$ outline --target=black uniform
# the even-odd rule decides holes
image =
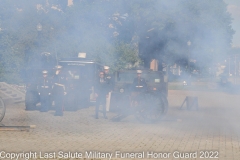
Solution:
[[[40,95],[41,108],[40,111],[43,112],[47,112],[49,109],[51,104],[50,99],[50,97],[52,86],[51,80],[47,77],[42,77],[39,82],[38,85],[38,91]]]
[[[108,87],[109,91],[112,91],[114,88],[114,79],[111,74],[104,74],[104,77],[108,83]]]
[[[106,95],[108,95],[108,94],[111,90],[111,83],[109,78],[104,77],[102,78],[98,78],[98,79],[95,86],[96,90],[94,91],[96,92],[98,96],[96,100],[96,104],[95,117],[98,118],[98,114],[100,105],[102,105],[103,109],[103,114],[106,119]]]
[[[64,96],[65,90],[66,78],[65,74],[64,76],[61,72],[59,74],[54,76],[53,79],[53,88],[52,92],[53,96],[53,99],[55,103],[55,116],[62,116],[63,114],[64,104],[65,94]]]
[[[132,88],[133,92],[143,92],[147,91],[147,84],[144,78],[138,77],[136,79],[135,77],[133,83]]]

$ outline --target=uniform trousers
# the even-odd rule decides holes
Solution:
[[[64,103],[64,94],[55,94],[53,98],[54,98],[55,106],[55,115],[58,116],[62,116],[63,115]]]
[[[48,111],[50,106],[50,97],[48,93],[40,93],[40,98],[41,106],[41,110],[39,111],[45,112],[43,111]]]
[[[106,95],[105,94],[101,94],[99,95],[98,96],[96,102],[95,116],[98,117],[99,109],[102,104],[102,111],[105,118],[106,114]]]

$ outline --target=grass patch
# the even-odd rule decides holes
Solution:
[[[185,90],[200,91],[219,91],[218,85],[215,83],[192,83],[192,85],[190,85],[184,86],[183,83],[179,82],[169,82],[168,85],[168,89],[171,90]]]

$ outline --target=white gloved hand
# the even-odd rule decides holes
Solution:
[[[39,95],[41,94],[39,93],[38,93]]]
[[[68,94],[66,93],[68,92],[64,92],[64,95]]]

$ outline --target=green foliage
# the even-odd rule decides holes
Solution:
[[[138,51],[136,47],[135,49],[131,44],[127,44],[122,42],[118,42],[120,43],[115,43],[117,44],[107,46],[104,50],[103,48],[102,51],[105,51],[101,53],[95,58],[99,61],[110,66],[112,71],[114,71],[126,68],[132,68],[137,66],[142,63],[138,55]]]
[[[80,52],[86,52],[88,57],[110,66],[114,70],[135,66],[144,62],[146,65],[152,58],[156,58],[161,62],[171,64],[176,62],[180,62],[188,57],[188,53],[199,62],[199,67],[203,66],[205,67],[218,57],[223,57],[227,50],[229,49],[234,32],[231,27],[231,16],[227,11],[226,5],[223,1],[215,0],[199,0],[195,1],[189,0],[170,1],[162,0],[101,0],[84,0],[74,1],[74,5],[69,7],[64,6],[58,7],[64,3],[59,3],[55,1],[35,1],[23,0],[19,1],[9,0],[10,1],[0,0],[0,76],[0,81],[16,82],[20,80],[20,74],[22,69],[26,68],[39,67],[40,63],[39,59],[42,52],[49,52],[57,58],[66,57],[74,57]],[[38,32],[36,28],[39,23],[42,25],[42,30]],[[188,40],[192,42],[190,47],[187,44]]]

